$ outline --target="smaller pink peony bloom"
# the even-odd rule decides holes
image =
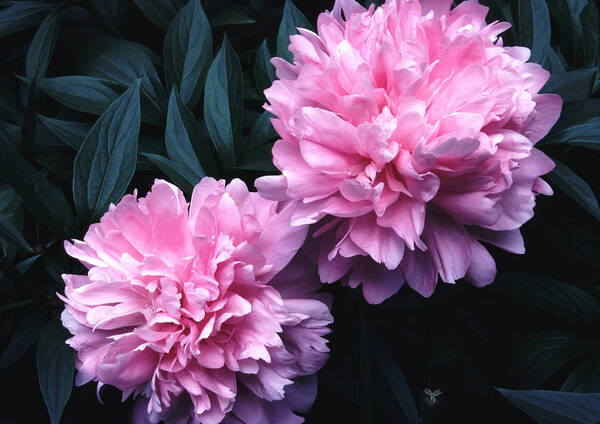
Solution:
[[[511,26],[504,22],[485,23],[488,8],[473,1],[464,1],[451,10],[452,0],[388,0],[380,7],[366,9],[354,0],[337,0],[332,11],[318,16],[317,33],[302,29],[290,39],[293,65],[277,57],[272,60],[279,78],[265,93],[269,103],[265,108],[274,114],[273,124],[281,138],[273,148],[274,163],[284,175],[263,177],[255,182],[260,193],[267,198],[299,202],[290,220],[294,226],[320,223],[314,235],[321,238],[319,270],[322,281],[329,283],[344,277],[352,288],[361,284],[365,300],[378,304],[395,293],[405,282],[424,296],[432,295],[439,277],[448,284],[465,277],[477,287],[492,283],[497,272],[494,260],[481,241],[518,254],[525,251],[519,228],[532,217],[536,194],[550,195],[553,191],[540,177],[553,169],[554,163],[533,145],[545,135],[560,116],[561,97],[551,94],[537,94],[550,76],[540,65],[528,62],[530,51],[522,47],[505,47],[499,34]]]
[[[332,322],[327,295],[315,293],[320,285],[314,268],[300,255],[293,259],[306,237],[306,228],[289,226],[294,206],[266,200],[248,190],[243,182],[235,179],[229,184],[205,177],[195,188],[189,206],[179,188],[158,179],[145,199],[128,194],[102,217],[100,223],[91,225],[83,241],[65,242],[66,252],[89,268],[87,275],[65,275],[63,324],[74,335],[66,342],[77,351],[77,386],[93,381],[114,386],[123,392],[123,400],[133,394],[137,398],[133,423],[230,423],[300,423],[304,420],[293,412],[306,412],[316,397],[316,373],[327,359],[327,325]]]

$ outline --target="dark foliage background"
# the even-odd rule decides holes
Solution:
[[[62,307],[55,293],[64,290],[60,275],[83,270],[63,253],[62,239],[82,237],[84,230],[125,193],[137,188],[144,194],[156,177],[166,177],[188,191],[204,174],[222,178],[241,177],[251,186],[254,178],[274,171],[269,150],[276,137],[262,108],[262,92],[275,77],[268,60],[272,55],[286,55],[287,37],[298,26],[314,24],[318,13],[332,6],[333,1],[227,0],[70,0],[64,1],[0,1],[0,243],[2,250],[0,285],[0,423],[127,423],[131,402],[121,403],[118,391],[106,386],[102,391],[103,405],[98,402],[93,384],[73,389],[74,352],[63,343],[67,336],[57,319]],[[539,146],[558,163],[549,178],[556,195],[538,199],[535,218],[523,227],[527,253],[521,257],[493,250],[500,272],[494,284],[481,290],[462,283],[440,286],[433,297],[425,300],[407,288],[377,307],[365,305],[358,292],[334,285],[323,288],[335,293],[331,359],[320,375],[319,396],[306,422],[389,423],[598,423],[600,419],[600,211],[598,206],[600,145],[599,13],[593,0],[481,0],[491,8],[488,20],[508,20],[514,26],[503,35],[506,44],[532,47],[532,57],[553,73],[544,91],[561,93],[566,104],[558,124]]]

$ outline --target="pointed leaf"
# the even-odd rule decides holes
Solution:
[[[39,220],[51,230],[62,237],[67,235],[74,219],[72,211],[61,190],[48,182],[45,176],[31,166],[11,144],[4,142],[0,151],[0,176],[19,194],[25,207]]]
[[[600,49],[600,12],[594,0],[588,0],[580,16],[581,26],[581,31],[584,35],[583,40],[583,47],[584,59],[586,64],[594,64],[598,65],[598,53]]]
[[[171,181],[185,192],[188,193],[192,193],[193,185],[189,181],[195,178],[191,175],[185,175],[186,167],[182,164],[173,160],[171,160],[160,155],[148,153],[143,153],[143,156],[146,158],[168,177]]]
[[[0,187],[0,217],[8,222],[21,234],[23,227],[23,216],[22,205],[18,195],[12,188],[5,184]],[[0,247],[9,259],[13,260],[18,250],[14,245],[0,238]]]
[[[501,388],[496,388],[501,394],[513,404],[541,424],[597,424],[600,416],[600,394],[585,394],[539,390],[509,390]]]
[[[253,150],[248,150],[243,152],[239,161],[239,165],[235,169],[240,169],[263,172],[266,173],[277,173],[278,171],[273,162],[271,153],[273,145],[272,143],[268,143],[253,148]]]
[[[161,123],[163,112],[166,108],[167,99],[165,90],[152,63],[152,58],[147,52],[145,47],[129,41],[106,36],[96,36],[78,48],[75,64],[80,73],[88,76],[106,79],[122,86],[127,87],[134,83],[138,78],[142,78],[141,86],[144,92],[144,103],[142,107],[143,111],[150,116],[153,122]]]
[[[600,99],[586,99],[568,102],[564,104],[560,119],[547,136],[542,141],[543,145],[556,144],[571,144],[594,149],[600,149]]]
[[[579,69],[572,71],[559,74],[554,74],[543,88],[542,92],[547,93],[555,93],[560,95],[565,103],[567,102],[579,99],[584,99],[588,97],[591,91],[597,69],[595,68],[588,68],[584,69]]]
[[[129,2],[120,0],[91,0],[90,4],[91,4],[96,14],[100,16],[102,20],[106,23],[113,32],[118,32],[118,24],[123,21],[127,13],[129,5]]]
[[[271,56],[267,45],[267,41],[263,39],[263,41],[257,50],[254,65],[253,73],[256,85],[262,96],[264,91],[264,90],[270,87],[275,78],[275,70],[273,66],[270,62]]]
[[[27,317],[23,321],[15,331],[7,345],[0,359],[0,371],[6,368],[16,361],[36,342],[45,324],[40,314],[36,313]]]
[[[200,163],[192,145],[190,138],[190,133],[183,120],[181,111],[185,106],[179,99],[174,87],[169,100],[169,104],[165,134],[165,143],[168,154],[171,159],[182,164],[186,168],[184,175],[189,175],[193,177],[188,183],[194,185],[206,174]]]
[[[59,424],[64,409],[72,391],[74,376],[76,352],[65,343],[67,333],[58,319],[53,319],[43,329],[37,344],[37,368],[40,387],[50,418],[51,424]]]
[[[559,54],[552,48],[548,48],[547,53],[548,53],[542,65],[546,69],[551,73],[551,78],[558,77],[566,72],[566,68],[564,63]],[[546,91],[545,86],[543,91]]]
[[[575,319],[584,324],[592,326],[600,324],[600,303],[592,296],[585,291],[570,284],[548,277],[530,274],[511,272],[501,272],[496,279],[496,287],[504,293],[513,297],[522,302],[532,305],[563,318]]]
[[[600,393],[600,352],[596,352],[580,363],[570,375],[561,387],[561,391],[574,392],[579,392]]]
[[[7,8],[0,11],[0,37],[4,37],[13,33],[24,30],[36,25],[43,20],[44,16],[50,8],[57,3],[49,1],[20,1]]]
[[[203,171],[203,175],[218,177],[218,168],[214,153],[210,145],[211,141],[204,131],[202,131],[196,119],[191,111],[182,101],[179,95],[176,92],[173,99],[177,108],[170,109],[173,113],[172,117],[173,119],[172,124],[176,121],[180,121],[182,128],[187,134],[187,136],[196,158],[199,162]],[[172,159],[176,159],[174,156]],[[168,144],[167,149],[168,152]]]
[[[564,128],[559,127],[550,134],[548,136],[544,142],[544,145],[559,144],[568,144],[596,150],[600,150],[600,116],[578,122],[568,127]]]
[[[580,16],[588,0],[548,0],[547,3],[553,18],[557,25],[561,34],[569,43],[569,47],[568,52],[573,56],[575,60],[581,56],[583,44],[583,33],[581,25]]]
[[[221,47],[210,68],[207,76],[204,101],[204,116],[209,133],[219,155],[219,160],[225,169],[233,168],[236,162],[236,144],[240,142],[243,124],[242,70],[239,58],[225,36]]]
[[[0,237],[6,241],[27,251],[32,252],[32,248],[21,234],[6,218],[0,217]]]
[[[103,113],[111,103],[119,97],[123,91],[123,87],[110,81],[103,79],[85,76],[62,76],[64,77],[46,78],[37,80],[37,86],[46,94],[58,102],[75,110],[92,114],[99,115]]]
[[[239,10],[233,9],[226,9],[218,15],[212,20],[211,25],[215,27],[221,26],[234,25],[251,24],[256,22],[245,13]]]
[[[597,219],[600,220],[600,208],[597,200],[592,190],[586,182],[565,165],[555,160],[556,166],[548,175],[549,180],[575,201]]]
[[[185,2],[184,0],[133,0],[136,5],[149,20],[164,30],[167,30],[172,21],[179,11],[183,6]]]
[[[274,129],[271,120],[275,117],[270,112],[264,111],[255,122],[249,135],[244,138],[244,151],[248,150],[251,151],[258,147],[275,141],[278,137],[278,135]]]
[[[127,188],[135,170],[140,122],[140,87],[141,81],[137,80],[125,93],[109,106],[96,122],[85,139],[75,159],[73,175],[73,197],[79,214],[90,217],[99,217],[107,210],[110,203],[115,203],[119,201]]]
[[[91,128],[91,124],[86,123],[65,121],[48,117],[41,115],[37,115],[42,124],[64,143],[69,146],[77,150],[79,150],[83,141]]]
[[[26,75],[30,78],[43,77],[46,72],[52,56],[60,27],[61,17],[60,12],[47,16],[38,29],[32,41],[26,56]]]
[[[574,332],[570,331],[557,330],[543,332],[529,335],[515,347],[515,358],[517,362],[515,370],[515,374],[526,387],[537,388],[569,362],[587,352],[594,346],[591,342]]]
[[[277,56],[291,62],[293,58],[292,54],[288,49],[290,42],[290,36],[296,34],[297,34],[297,27],[313,30],[312,26],[306,17],[300,11],[291,0],[286,0],[281,21],[278,32],[277,39]]]
[[[406,419],[409,424],[418,424],[420,423],[415,402],[405,377],[401,369],[392,355],[377,337],[373,335],[372,344],[373,342],[373,352],[378,365],[383,374],[391,392]]]
[[[164,41],[164,63],[166,84],[169,91],[176,86],[184,103],[193,109],[201,95],[212,52],[212,37],[210,25],[202,7],[200,0],[190,0],[177,14],[170,25]]]
[[[542,63],[548,53],[547,51],[550,46],[550,17],[548,8],[545,0],[513,0],[513,15],[517,20],[516,24],[518,31],[518,45],[531,48],[531,56],[530,61],[538,63]]]

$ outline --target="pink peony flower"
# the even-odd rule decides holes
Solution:
[[[272,123],[281,137],[273,149],[274,162],[284,175],[263,177],[255,184],[265,198],[299,201],[290,221],[295,226],[315,223],[326,216],[332,217],[314,234],[321,237],[319,271],[322,281],[332,283],[347,274],[350,287],[362,286],[365,299],[376,304],[395,294],[405,281],[425,297],[433,294],[439,274],[444,282],[453,283],[464,276],[477,287],[492,283],[496,273],[495,262],[481,241],[515,253],[525,252],[519,227],[532,217],[536,194],[552,195],[552,189],[539,177],[553,169],[553,162],[533,146],[550,130],[560,114],[561,98],[553,94],[537,94],[550,75],[537,64],[527,62],[530,52],[524,47],[504,47],[499,34],[511,26],[507,23],[485,23],[487,8],[473,1],[465,1],[450,11],[451,0],[387,0],[382,7],[365,9],[353,0],[337,0],[332,11],[318,16],[318,34],[299,28],[300,34],[291,37],[290,51],[294,54],[294,65],[274,57],[278,79],[264,92],[270,104],[264,107],[276,116]]]
[[[306,259],[299,255],[288,265],[305,239],[306,228],[289,226],[294,204],[281,205],[249,192],[243,181],[233,180],[227,187],[223,181],[205,178],[195,187],[189,207],[180,189],[158,179],[146,197],[137,199],[135,194],[126,196],[89,229],[83,241],[65,242],[66,252],[88,266],[88,275],[63,275],[66,284],[62,322],[74,336],[67,343],[78,351],[76,384],[81,385],[92,380],[114,386],[123,391],[123,400],[133,394],[138,397],[134,413],[134,423],[238,423],[300,423],[304,420],[293,413],[307,411],[316,396],[316,372],[324,365],[328,350],[324,337],[329,331],[327,325],[332,322],[327,295],[314,293],[320,284]]]

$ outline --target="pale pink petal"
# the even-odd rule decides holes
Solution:
[[[428,225],[425,229],[423,234],[424,240],[428,248],[427,253],[431,258],[432,263],[444,282],[453,283],[460,278],[464,277],[471,261],[469,242],[469,238],[464,226],[449,218],[439,215],[430,214],[428,217]]]
[[[369,304],[379,304],[393,295],[401,288],[405,281],[403,274],[400,268],[390,271],[383,266],[367,260],[358,260],[349,279],[349,285],[354,288],[361,284],[364,298]]]
[[[319,284],[316,266],[297,253],[306,237],[307,227],[289,225],[297,202],[277,203],[250,192],[241,180],[235,179],[228,183],[204,177],[196,186],[189,206],[180,190],[168,183],[157,180],[148,196],[138,199],[136,194],[126,196],[103,216],[100,223],[91,226],[83,241],[65,244],[65,250],[90,267],[86,275],[64,275],[65,284],[63,324],[74,336],[66,341],[77,353],[77,385],[93,381],[114,386],[123,392],[123,400],[133,394],[138,397],[132,419],[137,423],[207,423],[236,422],[230,413],[250,393],[261,408],[252,416],[272,422],[302,422],[293,410],[315,399],[303,388],[287,390],[299,377],[313,375],[324,365],[329,351],[325,337],[329,332],[331,297],[325,293],[316,293]]]
[[[479,243],[475,239],[470,239],[470,244],[471,262],[467,272],[467,280],[477,287],[481,287],[489,284],[493,282],[496,275],[496,268],[495,261],[487,250]]]
[[[547,134],[558,119],[561,113],[562,103],[561,97],[555,94],[540,94],[533,96],[533,99],[536,103],[536,108],[532,115],[529,122],[524,130],[524,135],[530,139],[534,144],[543,138]]]

